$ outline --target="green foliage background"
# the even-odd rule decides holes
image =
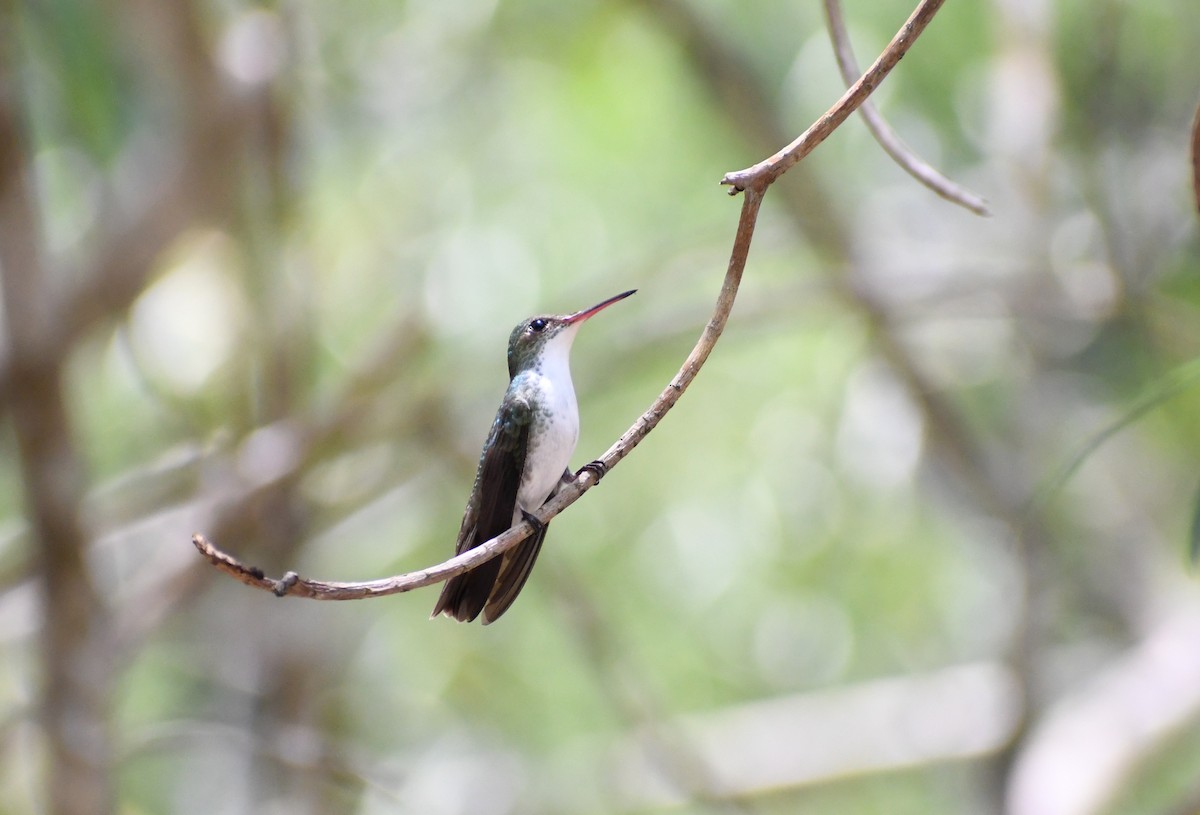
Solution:
[[[427,620],[436,589],[362,603],[284,602],[234,583],[199,562],[187,539],[197,530],[264,569],[338,580],[368,579],[436,563],[450,554],[480,446],[504,385],[504,343],[513,324],[533,311],[569,312],[630,287],[640,292],[583,330],[572,357],[584,425],[575,466],[601,454],[665,386],[704,325],[723,274],[739,206],[716,183],[795,136],[842,93],[818,3],[508,0],[178,5],[202,48],[189,56],[143,3],[48,0],[10,8],[8,81],[19,90],[52,290],[70,291],[206,119],[204,70],[236,107],[236,135],[211,161],[233,181],[153,255],[153,274],[138,297],[80,334],[65,370],[74,442],[87,460],[91,575],[119,630],[109,721],[116,812],[657,812],[659,800],[625,767],[636,734],[648,734],[676,811],[789,813],[1178,812],[1198,795],[1198,699],[1139,751],[1096,808],[1023,810],[1011,790],[1043,722],[1154,636],[1159,620],[1200,615],[1185,556],[1200,470],[1200,391],[1186,383],[1088,453],[1064,482],[1054,475],[1200,349],[1200,265],[1187,142],[1200,87],[1200,20],[1188,2],[950,2],[874,99],[915,152],[990,200],[994,216],[980,220],[916,185],[851,121],[768,194],[742,291],[723,340],[676,410],[604,483],[554,522],[538,568],[515,607],[494,627]],[[1016,689],[1002,734],[968,755],[905,753],[885,768],[851,762],[840,772],[727,793],[687,723],[762,700],[797,699],[970,664],[995,666]],[[45,811],[45,734],[39,730],[38,570],[10,431],[0,455],[0,665],[0,797],[10,813]],[[912,8],[894,0],[846,8],[861,63],[883,47]],[[779,753],[815,751],[882,727],[864,706],[835,730],[777,731]],[[699,21],[706,39],[690,38],[681,20]]]

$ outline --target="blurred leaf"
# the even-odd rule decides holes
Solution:
[[[112,19],[102,4],[64,0],[50,0],[39,4],[29,4],[30,20],[29,35],[48,72],[38,84],[40,90],[49,92],[45,100],[35,100],[35,106],[64,119],[54,130],[80,140],[89,152],[104,159],[112,158],[123,145],[121,117],[127,102],[132,100],[121,87],[123,76],[114,54]]]

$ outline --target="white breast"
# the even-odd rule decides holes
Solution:
[[[521,387],[537,393],[529,400],[536,406],[530,431],[530,446],[527,452],[521,486],[518,491],[518,505],[514,513],[514,524],[521,519],[521,509],[532,511],[541,506],[557,486],[570,461],[578,440],[579,426],[578,409],[567,359],[568,346],[562,354],[546,353],[541,369],[523,372]]]

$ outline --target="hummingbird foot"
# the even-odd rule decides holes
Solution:
[[[533,533],[532,538],[536,538],[544,534],[548,525],[531,513],[524,509],[521,509],[522,518],[533,528]]]
[[[593,474],[594,482],[598,484],[603,477],[607,473],[608,467],[602,460],[594,460],[582,466],[575,476],[577,478],[585,472]]]

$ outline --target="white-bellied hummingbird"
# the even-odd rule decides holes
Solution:
[[[431,616],[444,613],[461,621],[473,621],[482,611],[484,625],[495,621],[510,607],[524,585],[543,543],[548,528],[531,514],[556,493],[561,485],[576,478],[568,466],[579,436],[578,408],[569,365],[569,354],[580,325],[596,313],[636,292],[631,289],[574,314],[530,317],[516,326],[510,336],[508,348],[509,384],[483,450],[456,544],[456,555],[473,548],[527,519],[535,530],[516,547],[446,582]],[[604,470],[599,461],[586,466],[600,476]]]

